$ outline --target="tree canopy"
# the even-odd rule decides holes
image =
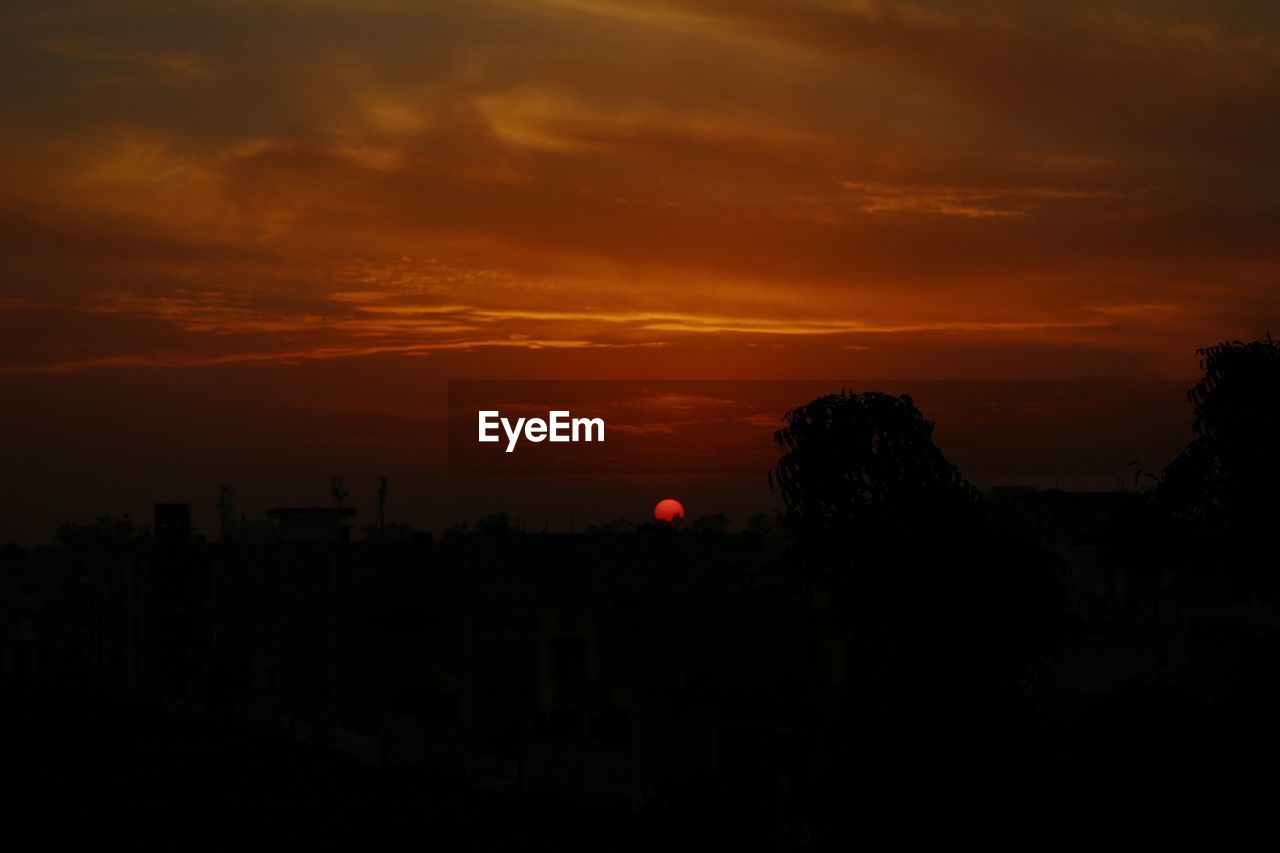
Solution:
[[[1274,549],[1275,533],[1280,517],[1280,348],[1270,334],[1253,342],[1228,341],[1198,351],[1203,376],[1187,393],[1193,408],[1192,437],[1185,449],[1166,467],[1143,504],[1133,509],[1114,533],[1118,554],[1127,562],[1157,573],[1194,571],[1224,574],[1251,593],[1274,593],[1280,586],[1280,580],[1267,562],[1256,557]]]
[[[769,479],[786,506],[784,521],[793,533],[793,563],[812,581],[832,591],[849,635],[847,667],[850,680],[892,706],[944,683],[978,696],[1018,692],[1051,662],[1064,596],[1055,557],[991,522],[984,499],[933,442],[933,427],[908,396],[841,390],[789,411],[774,439],[783,454]]]

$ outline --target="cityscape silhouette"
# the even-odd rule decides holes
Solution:
[[[1204,377],[1190,392],[1194,428],[1185,449],[1158,474],[1137,473],[1137,488],[1097,492],[973,487],[932,442],[933,425],[913,398],[844,388],[789,410],[774,435],[779,462],[760,482],[780,495],[783,509],[734,527],[724,515],[590,526],[574,534],[528,531],[500,511],[436,535],[385,518],[353,531],[347,489],[334,477],[330,505],[270,509],[261,520],[236,516],[232,487],[223,487],[218,531],[195,531],[189,503],[157,503],[149,526],[118,518],[60,525],[54,545],[2,550],[6,768],[17,799],[11,825],[42,833],[221,848],[248,836],[270,844],[438,843],[469,848],[643,849],[671,843],[794,849],[840,847],[885,830],[914,837],[922,817],[994,836],[1045,837],[1087,846],[1126,829],[1150,836],[1152,816],[1177,814],[1164,830],[1213,829],[1218,814],[1243,809],[1240,826],[1270,814],[1264,788],[1242,769],[1274,758],[1280,614],[1268,556],[1275,530],[1280,348],[1269,338],[1202,349]]]

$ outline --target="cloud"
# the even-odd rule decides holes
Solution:
[[[866,213],[905,213],[951,215],[979,219],[1026,215],[1034,206],[1046,201],[1087,199],[1106,200],[1125,198],[1126,194],[1113,191],[1042,187],[1014,187],[896,186],[875,182],[841,181],[840,186],[859,197],[859,210]]]
[[[0,46],[15,85],[4,97],[0,152],[0,299],[0,321],[14,330],[0,352],[7,366],[180,362],[184,359],[341,358],[343,353],[605,348],[744,347],[807,353],[804,361],[777,361],[805,374],[838,357],[902,357],[892,340],[924,335],[970,347],[977,340],[1169,349],[1185,339],[1240,335],[1278,315],[1275,185],[1277,42],[1265,8],[1247,3],[1218,13],[1193,4],[911,4],[686,0],[638,5],[577,0],[552,4],[276,5],[277,32],[245,5],[84,7],[82,16],[49,16],[21,3],[9,7]]]
[[[1031,321],[955,320],[909,324],[881,324],[852,320],[701,315],[672,312],[553,311],[496,309],[452,303],[429,304],[396,302],[396,293],[339,293],[327,312],[298,312],[279,307],[271,309],[217,292],[190,292],[158,297],[118,292],[81,305],[13,298],[0,303],[0,319],[26,331],[10,339],[15,348],[44,336],[43,329],[87,324],[96,333],[41,352],[0,355],[0,372],[64,372],[89,368],[200,367],[242,363],[282,363],[382,355],[422,356],[439,350],[528,349],[653,348],[694,337],[723,335],[799,337],[913,335],[929,332],[976,335],[1102,329],[1114,323],[1103,310],[1083,319],[1044,319]],[[1109,313],[1128,314],[1123,307]]]

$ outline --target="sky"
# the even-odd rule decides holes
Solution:
[[[932,2],[711,0],[496,2],[9,2],[0,7],[0,390],[13,404],[0,429],[10,536],[50,524],[55,515],[117,510],[159,490],[207,492],[222,478],[257,479],[263,502],[300,496],[336,467],[399,466],[427,514],[449,503],[427,482],[440,461],[439,409],[448,379],[842,378],[1005,379],[1185,379],[1196,375],[1196,347],[1276,329],[1280,310],[1280,160],[1280,7],[1264,2]]]

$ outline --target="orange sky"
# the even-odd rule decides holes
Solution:
[[[341,376],[401,376],[439,396],[448,377],[1191,377],[1196,346],[1279,328],[1280,8],[1266,2],[935,2],[703,0],[409,3],[392,0],[97,4],[9,0],[0,15],[0,387],[31,397],[21,441],[36,441],[52,422],[85,419],[84,388],[141,387],[158,379],[217,389],[245,387],[241,365],[342,364]],[[252,384],[255,399],[291,400],[297,425],[336,401],[297,403],[286,372]],[[385,408],[404,414],[413,394],[387,393]]]

